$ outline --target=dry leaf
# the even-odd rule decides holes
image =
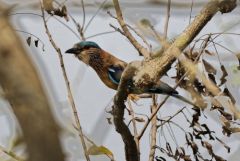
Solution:
[[[202,142],[203,147],[205,147],[208,151],[209,154],[213,156],[214,155],[212,147],[212,145],[206,141],[202,141],[201,144]]]
[[[219,109],[220,110],[224,110],[224,108],[220,102],[215,98],[214,97],[211,101],[211,110]]]
[[[199,80],[195,79],[194,82],[194,84],[193,84],[195,88],[196,88],[198,92],[206,95],[206,91],[205,87]]]
[[[64,6],[66,5],[62,6],[61,10],[60,8],[54,9],[54,10],[53,14],[60,17],[64,17],[66,21],[69,21],[67,10],[66,6]]]
[[[198,153],[198,147],[196,143],[195,142],[191,142],[191,147],[194,155]]]
[[[222,110],[218,110],[221,114],[223,116],[228,120],[232,120],[233,118],[234,117],[230,114]]]
[[[63,9],[61,10],[64,18],[65,18],[66,21],[69,21],[67,10],[67,9],[65,5],[61,8]]]
[[[151,26],[151,22],[147,19],[141,19],[140,22],[141,26],[147,28]]]
[[[212,74],[216,75],[217,72],[215,68],[209,63],[205,60],[204,59],[202,60],[204,65],[207,72]]]
[[[185,88],[191,95],[192,99],[194,103],[195,104],[202,109],[205,109],[207,106],[207,104],[204,100],[202,96],[203,95],[200,95],[198,91],[196,91],[194,87],[193,88],[192,84],[190,84],[186,87]]]
[[[138,122],[145,122],[144,118],[139,117],[135,117],[134,120],[136,120]]]
[[[209,51],[210,50],[205,49],[204,52],[207,54],[212,56],[215,55],[214,53]]]
[[[167,151],[168,149],[168,153],[173,154],[173,152],[169,143],[167,141],[166,146]]]
[[[38,47],[38,44],[39,40],[36,40],[34,41],[35,47]]]
[[[220,120],[221,120],[224,126],[229,127],[231,126],[230,123],[225,117],[221,116],[220,115]]]
[[[229,136],[233,133],[232,132],[230,129],[231,124],[230,123],[225,117],[221,116],[220,115],[220,119],[223,125],[222,126],[223,132],[222,130],[223,134],[227,134],[225,135]]]
[[[216,141],[217,139],[227,150],[229,154],[231,149],[230,147],[226,145],[227,144],[223,142],[223,141],[216,137]]]
[[[109,125],[110,124],[111,126],[112,122],[111,117],[107,117],[109,118],[106,118]]]
[[[234,119],[240,119],[240,112],[234,104],[230,101],[229,102],[229,107],[230,111],[234,114]]]
[[[155,157],[156,161],[166,161],[166,159],[160,156],[157,156]]]
[[[217,86],[216,80],[214,75],[212,74],[208,74],[209,79]]]
[[[227,161],[221,157],[217,155],[214,155],[215,160],[218,161]]]
[[[221,66],[221,70],[223,74],[222,73],[221,79],[220,77],[221,82],[219,86],[219,87],[225,83],[227,81],[226,78],[228,75],[228,74],[224,66],[222,64]]]
[[[233,104],[237,103],[236,102],[235,98],[233,96],[228,89],[229,88],[225,88],[223,92],[224,94],[230,98]]]
[[[229,128],[232,133],[235,133],[240,132],[240,128],[234,127],[233,128]]]
[[[54,10],[53,4],[53,0],[43,0],[43,6],[45,10],[49,13]]]
[[[30,46],[31,44],[31,37],[29,36],[26,40],[28,45]]]

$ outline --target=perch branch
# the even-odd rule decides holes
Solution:
[[[138,161],[140,160],[136,143],[134,139],[134,137],[131,133],[128,127],[124,122],[124,111],[126,107],[124,103],[127,98],[128,94],[129,94],[127,90],[126,90],[128,86],[128,82],[131,76],[135,71],[136,70],[132,65],[128,65],[124,71],[122,77],[122,78],[118,87],[118,91],[114,98],[114,104],[112,112],[113,114],[113,119],[116,130],[121,136],[125,146],[125,152],[126,160],[129,161]]]

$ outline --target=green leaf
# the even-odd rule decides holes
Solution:
[[[107,155],[109,157],[113,158],[113,153],[107,148],[103,146],[92,145],[87,151],[88,154],[91,155]]]

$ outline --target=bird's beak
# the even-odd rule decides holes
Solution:
[[[65,52],[65,53],[72,54],[77,54],[79,51],[79,49],[75,48],[71,48],[66,51]]]

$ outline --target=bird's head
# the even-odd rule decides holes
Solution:
[[[86,63],[87,64],[89,64],[89,62],[92,56],[97,56],[99,52],[101,49],[97,43],[90,41],[84,41],[77,43],[71,48],[69,49],[64,53],[73,54],[77,57],[82,61]]]

